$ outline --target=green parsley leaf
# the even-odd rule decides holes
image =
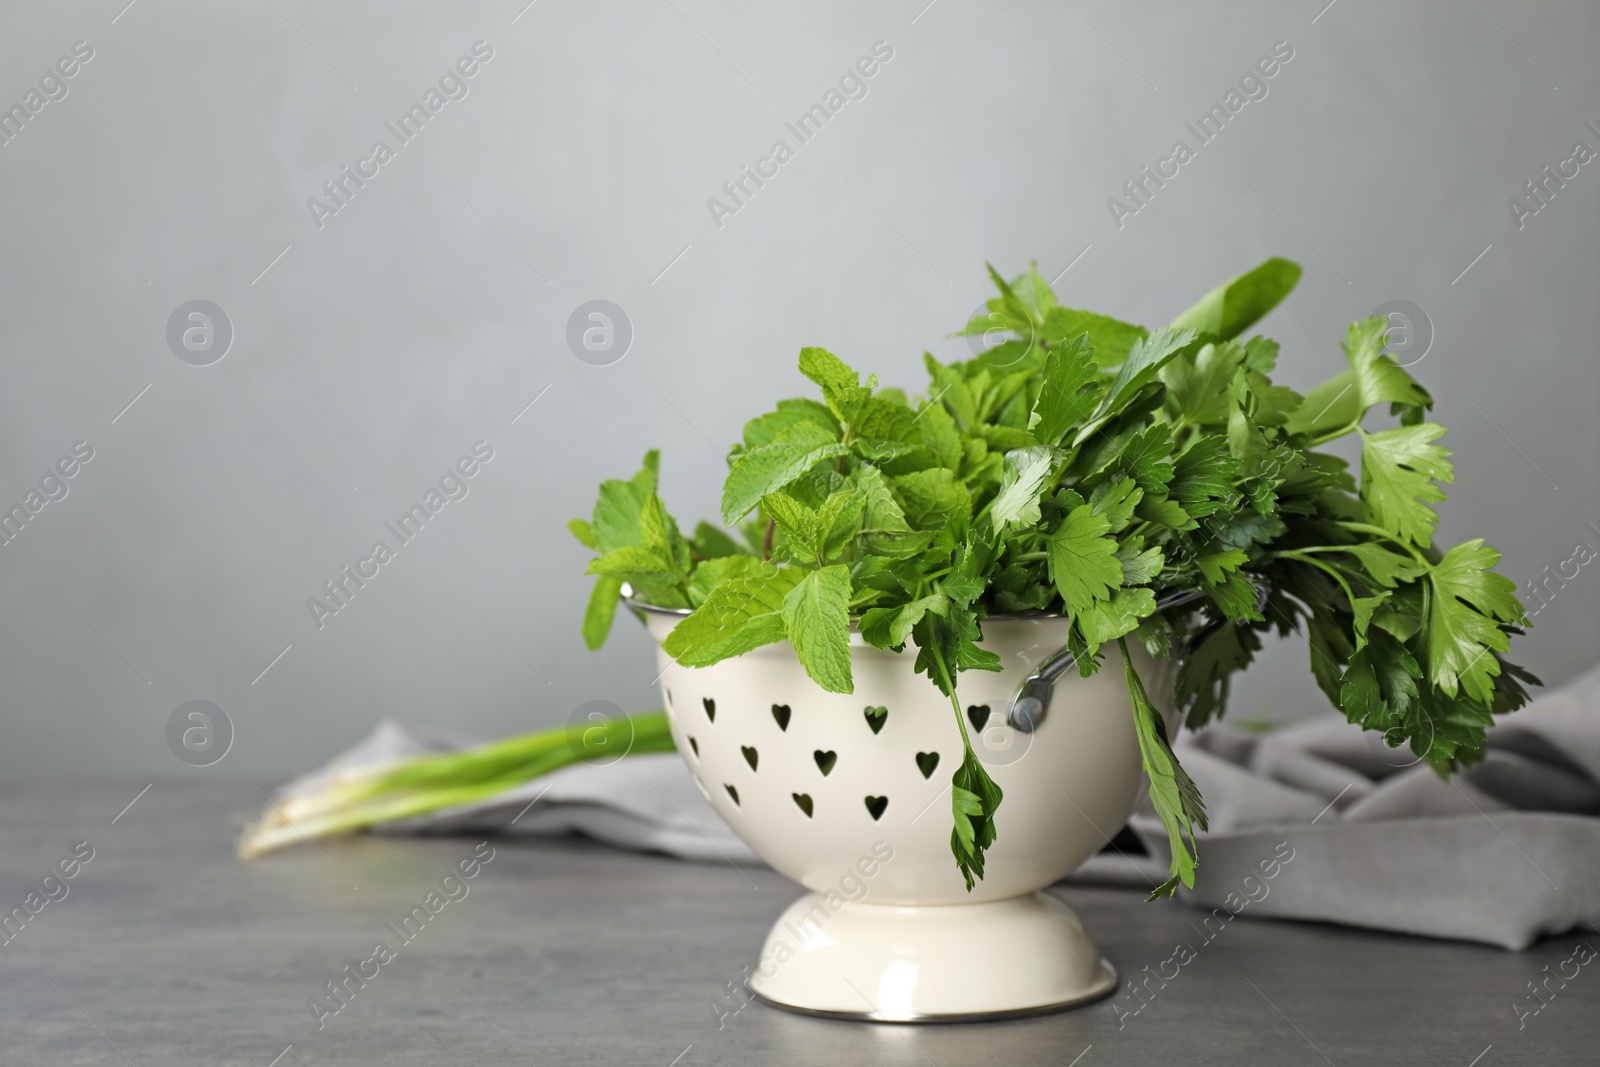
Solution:
[[[1089,610],[1097,601],[1106,600],[1123,582],[1122,568],[1116,557],[1118,543],[1107,535],[1112,525],[1104,516],[1094,514],[1090,505],[1084,504],[1072,509],[1048,541],[1048,570],[1070,613],[1076,614]]]
[[[1433,444],[1446,430],[1436,423],[1424,423],[1369,434],[1362,430],[1361,498],[1375,524],[1421,547],[1428,548],[1439,516],[1428,504],[1445,499],[1445,492],[1434,482],[1452,482],[1454,469],[1448,460],[1449,451]]]
[[[998,837],[994,815],[1005,796],[999,785],[992,780],[965,739],[963,730],[964,749],[962,762],[952,777],[952,805],[954,820],[951,842],[951,848],[969,891],[984,874],[985,853]]]
[[[1094,351],[1086,334],[1079,336],[1051,350],[1045,361],[1039,395],[1033,407],[1027,426],[1042,444],[1056,444],[1071,429],[1086,419],[1099,404],[1102,396],[1102,376],[1095,362]]]
[[[1352,368],[1352,381],[1359,410],[1364,413],[1374,405],[1385,402],[1419,408],[1432,408],[1433,399],[1409,374],[1383,353],[1388,342],[1387,333],[1388,324],[1385,319],[1375,316],[1351,324],[1343,347]]]
[[[1446,695],[1455,696],[1459,689],[1483,704],[1492,701],[1493,676],[1500,674],[1501,665],[1492,652],[1506,652],[1509,646],[1507,634],[1496,623],[1517,623],[1526,617],[1510,580],[1491,571],[1502,557],[1480,539],[1471,539],[1450,549],[1428,574],[1434,593],[1428,625],[1428,655],[1434,681]]]
[[[1147,899],[1152,900],[1171,895],[1180,883],[1192,889],[1198,864],[1194,829],[1206,830],[1207,826],[1205,810],[1197,787],[1181,766],[1168,740],[1165,724],[1149,699],[1142,682],[1135,671],[1124,639],[1119,637],[1118,644],[1123,660],[1143,765],[1149,782],[1149,798],[1167,833],[1171,854],[1171,878],[1153,891]]]
[[[1162,328],[1134,345],[1093,416],[1074,438],[1074,446],[1080,445],[1107,421],[1127,408],[1144,386],[1155,379],[1161,368],[1194,339],[1194,331],[1169,327]]]
[[[1030,448],[1010,452],[1005,455],[1005,474],[999,492],[990,508],[990,518],[997,532],[1003,532],[1008,526],[1029,527],[1039,522],[1041,516],[1040,495],[1060,453],[1050,446],[1035,446]]]

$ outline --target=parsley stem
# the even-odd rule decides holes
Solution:
[[[1356,598],[1346,580],[1336,569],[1297,550],[1284,550],[1274,554],[1279,558],[1293,559],[1315,567],[1325,572],[1337,582],[1343,590],[1353,611]]]
[[[966,755],[972,753],[968,731],[962,718],[960,703],[956,690],[956,679],[952,676],[949,665],[941,648],[931,644],[928,650],[944,684],[940,688],[944,689],[951,701]]]
[[[1315,448],[1328,442],[1342,437],[1360,429],[1361,417],[1343,426],[1319,436],[1312,441],[1309,448]]]
[[[1380,527],[1364,523],[1345,521],[1338,521],[1336,525],[1354,532],[1365,533],[1380,537],[1402,547],[1419,563],[1432,567],[1429,562],[1416,547],[1409,542]]]

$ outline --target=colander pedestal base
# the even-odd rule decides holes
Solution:
[[[1072,909],[1055,897],[1038,892],[1011,899],[986,903],[934,906],[891,906],[850,903],[811,892],[790,906],[771,930],[747,984],[760,1000],[782,1008],[822,1016],[886,1022],[969,1022],[1046,1013],[1093,1002],[1116,990],[1117,973],[1101,956]]]

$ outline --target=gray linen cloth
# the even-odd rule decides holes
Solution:
[[[1545,693],[1491,730],[1486,760],[1446,782],[1409,754],[1338,718],[1326,717],[1264,733],[1217,725],[1179,739],[1176,751],[1205,798],[1211,829],[1200,837],[1201,861],[1195,887],[1179,894],[1191,904],[1257,917],[1323,921],[1424,936],[1477,941],[1514,950],[1575,927],[1600,930],[1600,667],[1558,690]],[[392,833],[581,834],[612,845],[710,862],[760,863],[701,796],[678,757],[669,753],[570,767],[479,803],[383,826]],[[283,787],[290,794],[340,769],[383,760],[468,747],[473,739],[387,724],[324,767]],[[1146,806],[1130,823],[1151,855],[1099,854],[1072,876],[1072,881],[1149,887],[1166,878],[1167,842],[1159,822]]]
[[[1483,762],[1444,781],[1406,749],[1388,749],[1379,736],[1329,717],[1261,734],[1218,725],[1181,738],[1175,750],[1205,797],[1211,831],[1199,836],[1200,865],[1194,889],[1181,894],[1191,903],[1264,917],[1325,921],[1417,935],[1476,941],[1518,951],[1543,936],[1600,926],[1600,667],[1559,689],[1539,694],[1526,708],[1495,723]],[[1165,879],[1168,853],[1160,822],[1147,806],[1130,823],[1155,860],[1101,854],[1081,874],[1136,885]],[[1294,856],[1267,883],[1259,869],[1285,841]]]

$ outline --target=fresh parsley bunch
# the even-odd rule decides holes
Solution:
[[[1178,658],[1175,700],[1193,728],[1223,713],[1231,676],[1250,662],[1268,628],[1305,638],[1315,681],[1348,719],[1409,747],[1442,775],[1480,759],[1491,716],[1522,706],[1529,674],[1500,658],[1526,618],[1510,581],[1492,571],[1500,555],[1478,538],[1442,551],[1433,544],[1436,503],[1454,476],[1427,391],[1384,353],[1386,323],[1376,317],[1351,324],[1343,347],[1350,369],[1304,396],[1271,381],[1279,345],[1265,337],[1239,338],[1294,288],[1301,268],[1275,258],[1217,289],[1157,331],[1062,305],[1034,269],[1008,283],[990,268],[999,295],[961,333],[1010,336],[980,357],[946,364],[925,356],[930,382],[926,400],[878,386],[820,347],[802,349],[798,365],[823,398],[786,400],[745,425],[722,491],[722,519],[738,538],[704,522],[686,537],[658,499],[656,452],[630,481],[605,481],[591,519],[571,522],[576,537],[599,554],[587,568],[597,579],[583,626],[590,647],[603,643],[622,593],[661,607],[692,609],[663,646],[683,666],[700,667],[787,639],[812,679],[829,692],[851,693],[850,627],[878,649],[915,649],[915,668],[951,699],[965,754],[954,776],[952,851],[970,889],[983,870],[1003,794],[973,753],[955,694],[961,671],[1001,669],[981,643],[983,619],[995,613],[1063,613],[1071,618],[1069,645],[1086,677],[1113,643],[1122,659],[1152,801],[1171,840],[1172,876],[1151,898],[1194,884],[1196,828],[1206,829],[1204,805],[1127,655],[1126,638],[1136,636],[1157,656]],[[1319,446],[1354,433],[1361,443],[1359,478]],[[1162,593],[1194,591],[1199,601],[1158,612]],[[1400,425],[1368,431],[1385,410]]]

